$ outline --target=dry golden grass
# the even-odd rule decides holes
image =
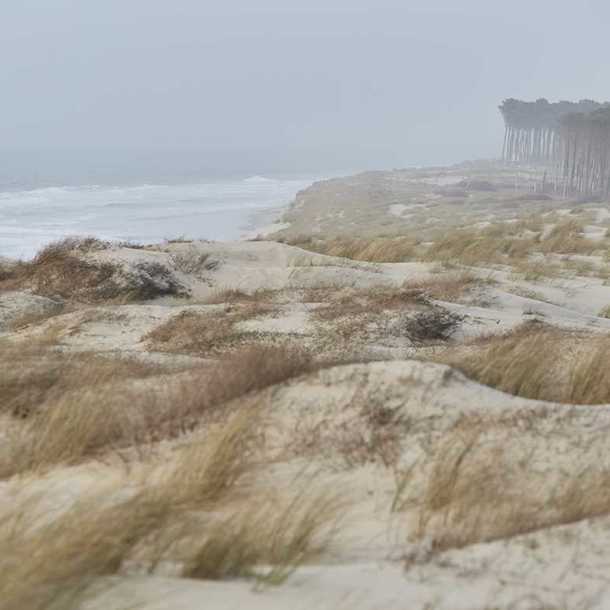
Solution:
[[[18,267],[20,263],[5,259],[0,259],[0,289],[4,288],[4,284],[10,282],[14,277],[17,273],[16,267]]]
[[[139,570],[153,571],[163,560],[181,566],[183,576],[208,579],[247,576],[254,576],[267,584],[279,584],[299,565],[320,553],[331,539],[338,514],[337,497],[326,492],[312,493],[304,481],[294,480],[288,499],[251,487],[256,465],[258,410],[239,412],[227,422],[208,431],[204,437],[179,450],[169,465],[153,465],[119,487],[101,488],[83,495],[54,519],[38,509],[35,496],[27,497],[17,511],[12,507],[0,514],[0,609],[5,610],[66,610],[79,607],[83,600],[100,590],[93,587],[96,578],[119,573],[135,562]]]
[[[365,290],[344,290],[331,292],[327,290],[311,290],[305,295],[304,302],[319,302],[324,304],[313,311],[314,317],[321,321],[333,321],[341,318],[365,315],[379,315],[386,311],[405,309],[414,309],[417,305],[425,304],[425,296],[419,287],[406,286],[402,288],[373,288]]]
[[[481,229],[459,229],[442,235],[429,246],[424,256],[424,260],[455,262],[474,266],[486,263],[509,263],[513,260],[526,258],[529,254],[535,251],[539,242],[539,234],[532,231],[532,227],[539,228],[534,220],[525,220],[520,222],[506,223],[497,223]]]
[[[107,447],[124,434],[124,424],[119,417],[120,412],[112,412],[90,409],[88,404],[78,405],[62,402],[59,406],[42,411],[24,422],[13,422],[5,427],[3,447],[0,451],[0,478],[5,478],[26,472],[42,472],[58,464],[72,464],[92,455],[102,447]]]
[[[509,417],[484,420],[470,417],[463,418],[437,441],[426,457],[426,462],[408,470],[398,484],[398,494],[406,493],[414,477],[424,469],[423,486],[417,496],[395,502],[394,506],[400,510],[411,510],[414,518],[413,536],[417,539],[426,539],[432,552],[510,537],[610,513],[610,468],[589,456],[588,468],[583,468],[583,462],[575,459],[568,464],[558,465],[551,461],[541,470],[532,466],[532,458],[538,445],[563,442],[559,435],[555,440],[552,430],[537,430],[535,420],[541,415],[529,414],[522,416],[517,414]],[[578,446],[578,439],[573,439],[573,451],[580,456],[590,448]]]
[[[7,331],[18,331],[30,326],[34,326],[42,323],[55,316],[61,315],[61,314],[66,312],[66,308],[65,304],[58,302],[56,307],[51,310],[26,313],[13,318],[8,325]]]
[[[107,246],[95,239],[86,239],[82,240],[70,238],[49,244],[40,250],[31,262],[23,263],[18,267],[18,272],[14,280],[27,287],[31,288],[35,293],[45,296],[59,296],[63,298],[85,298],[89,300],[99,300],[116,296],[112,279],[116,271],[114,267],[108,263],[95,265],[84,260],[77,255],[103,249]],[[105,294],[106,287],[112,288],[109,295]]]
[[[174,353],[205,354],[221,349],[236,339],[234,326],[240,318],[226,314],[218,315],[188,311],[184,311],[173,317],[166,322],[150,331],[144,338],[154,350]]]
[[[221,360],[215,369],[214,377],[211,383],[216,382],[225,387],[223,395],[232,399],[250,392],[262,389],[314,371],[331,364],[323,361],[316,362],[309,353],[297,347],[279,346],[264,346],[260,345],[245,347]]]
[[[205,304],[229,304],[244,303],[248,304],[257,303],[262,305],[271,303],[276,295],[275,291],[260,289],[251,293],[247,293],[237,289],[224,289],[217,292],[205,300]]]
[[[537,324],[526,324],[505,335],[480,339],[466,346],[448,350],[435,359],[452,366],[479,382],[509,393],[533,399],[579,404],[610,404],[610,378],[607,374],[608,355],[610,351],[610,336],[573,333]]]
[[[425,280],[405,282],[402,287],[393,288],[381,287],[364,290],[345,289],[341,290],[316,289],[308,290],[304,297],[304,302],[321,304],[312,313],[314,319],[324,322],[352,321],[358,325],[362,325],[362,319],[373,320],[388,312],[416,312],[429,309],[431,299],[450,301],[459,301],[475,288],[483,284],[487,281],[466,272],[444,273]]]
[[[596,276],[598,273],[598,267],[590,260],[586,260],[570,258],[566,258],[562,260],[562,265],[563,269],[578,276]],[[600,275],[604,275],[604,271],[601,271]]]
[[[541,218],[535,217],[521,221],[499,223],[480,229],[461,229],[442,235],[429,246],[424,255],[424,260],[455,262],[474,266],[488,264],[507,264],[513,266],[517,265],[524,268],[531,264],[538,264],[538,275],[546,270],[539,263],[530,263],[530,257],[535,254],[591,254],[600,248],[599,244],[584,237],[584,226],[575,220],[561,220],[554,225],[548,235],[544,235],[544,225]]]
[[[429,279],[406,283],[405,287],[415,290],[421,290],[428,298],[450,302],[458,302],[471,291],[485,283],[489,283],[489,281],[478,277],[467,271],[455,271],[457,272],[443,273]]]
[[[309,290],[304,297],[304,301],[321,304],[311,311],[312,319],[318,323],[317,328],[321,342],[337,353],[337,348],[345,354],[341,357],[353,360],[357,353],[354,349],[360,341],[366,339],[376,326],[386,324],[390,318],[393,320],[408,315],[428,306],[422,291],[397,288],[378,288],[366,290],[354,290],[350,289],[335,291],[324,289]]]
[[[44,278],[41,269],[48,268],[50,274],[64,263],[72,269],[66,269],[59,274],[62,286],[67,282],[65,275],[79,266],[73,259],[75,253],[85,254],[90,252],[103,250],[109,247],[109,243],[92,238],[78,238],[70,237],[49,244],[38,252],[32,261],[10,261],[0,265],[0,290],[10,290],[36,286],[39,280],[43,286],[53,281],[52,278]]]
[[[188,379],[166,377],[165,381],[153,379],[162,373],[161,368],[127,360],[114,361],[88,354],[73,356],[42,349],[26,355],[22,352],[15,355],[20,368],[5,368],[0,375],[0,389],[3,401],[2,408],[11,416],[5,421],[4,440],[0,448],[0,477],[4,478],[26,472],[46,470],[58,464],[73,464],[112,450],[122,450],[131,447],[140,448],[162,438],[175,436],[181,432],[184,424],[181,409],[194,411],[195,396],[184,391]],[[180,398],[183,402],[173,403]]]
[[[173,407],[167,414],[169,430],[173,431],[180,422],[180,431],[191,430],[204,421],[222,419],[229,410],[229,403],[234,408],[239,406],[236,399],[288,380],[317,370],[333,363],[315,362],[307,352],[296,347],[254,345],[246,346],[223,357],[219,361],[200,372],[196,371],[179,384],[172,398]]]
[[[308,486],[296,481],[296,492],[292,491],[287,499],[277,495],[254,499],[245,507],[220,520],[208,534],[187,563],[184,575],[191,578],[220,579],[235,577],[255,577],[260,583],[276,585],[281,584],[299,566],[317,559],[323,554],[331,540],[339,509],[341,504],[336,494],[331,494],[326,490],[314,491]]]
[[[21,357],[20,374],[13,374],[14,369],[5,368],[1,377],[5,409],[14,416],[6,423],[5,440],[0,448],[0,479],[28,472],[41,472],[60,464],[73,464],[101,456],[111,451],[124,453],[136,449],[140,452],[160,440],[175,437],[200,425],[203,421],[218,418],[218,406],[244,395],[316,369],[311,360],[303,351],[279,347],[250,347],[239,351],[211,366],[157,379],[161,369],[126,360],[114,361],[88,355],[73,357],[40,349],[32,354],[33,360]]]
[[[169,526],[192,510],[213,510],[226,498],[249,467],[247,446],[255,414],[250,413],[247,417],[241,414],[222,427],[210,433],[204,443],[192,445],[181,451],[172,467],[150,472],[146,477],[146,483],[131,494],[122,494],[109,502],[109,495],[117,489],[106,489],[85,495],[56,519],[50,521],[43,514],[36,519],[35,499],[25,503],[19,511],[7,510],[0,518],[0,534],[3,552],[0,558],[0,606],[4,610],[60,608],[71,608],[93,577],[116,573],[138,545],[151,542],[151,536],[161,536]]]
[[[7,412],[17,416],[24,417],[37,410],[46,403],[54,402],[60,397],[70,392],[81,390],[85,387],[93,391],[98,387],[109,385],[130,379],[141,379],[157,375],[163,371],[160,367],[142,363],[133,359],[114,360],[87,353],[71,354],[52,349],[46,336],[42,335],[24,342],[12,343],[5,340],[0,343],[0,412]]]
[[[268,315],[274,311],[272,306],[253,297],[245,302],[232,301],[222,313],[214,312],[207,312],[183,311],[147,334],[143,339],[148,341],[152,349],[165,352],[204,355],[217,354],[239,343],[245,334],[235,329],[238,323],[261,316]]]
[[[416,259],[419,251],[419,241],[411,236],[398,236],[392,237],[380,236],[369,238],[351,238],[341,237],[325,240],[319,240],[309,237],[289,241],[290,244],[325,255],[347,258],[358,261],[383,263],[402,262]]]
[[[584,227],[581,222],[571,219],[560,221],[555,225],[547,236],[541,241],[540,248],[540,252],[549,252],[561,254],[590,254],[599,249],[599,244],[584,237]]]
[[[416,259],[418,242],[413,237],[380,237],[369,240],[338,241],[330,244],[327,254],[334,256],[342,256],[356,260],[372,262],[401,262]]]
[[[415,343],[446,341],[460,323],[462,318],[431,302],[431,292],[449,298],[470,287],[470,279],[456,278],[439,278],[428,283],[405,284],[402,288],[373,288],[366,290],[353,290],[345,289],[340,291],[316,290],[309,291],[304,300],[308,302],[322,303],[312,311],[312,318],[321,323],[320,331],[322,338],[335,348],[339,345],[347,352],[347,359],[353,360],[357,353],[354,348],[358,341],[369,340],[374,337],[385,338],[406,338]]]
[[[29,289],[42,296],[59,297],[67,300],[90,303],[112,301],[118,302],[144,300],[163,295],[184,296],[185,290],[171,275],[170,271],[159,263],[139,263],[136,273],[125,273],[118,265],[84,258],[86,254],[107,249],[111,245],[94,238],[67,238],[48,245],[38,252],[34,259],[12,266],[9,273],[0,283],[1,290]]]
[[[306,249],[324,254],[371,262],[398,262],[418,260],[475,266],[496,265],[510,265],[527,280],[534,281],[558,275],[562,272],[561,266],[551,261],[544,261],[544,255],[557,254],[590,254],[607,248],[607,243],[601,243],[585,238],[583,222],[572,219],[562,219],[559,215],[545,215],[527,216],[519,220],[494,223],[482,228],[453,228],[449,232],[439,233],[433,237],[431,244],[424,244],[413,236],[320,239],[308,237],[298,238],[289,243]],[[549,233],[545,230],[550,222],[555,222]],[[580,264],[578,270],[583,271],[584,264]],[[542,256],[541,260],[535,259],[535,255]]]
[[[521,259],[517,260],[512,263],[512,273],[515,279],[519,279],[531,282],[540,282],[552,278],[558,278],[562,273],[562,266],[556,262],[548,261],[544,258],[530,258],[526,259]]]

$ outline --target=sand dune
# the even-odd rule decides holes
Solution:
[[[610,603],[605,561],[610,509],[610,462],[605,442],[610,421],[610,386],[606,376],[610,343],[610,297],[606,206],[532,197],[533,172],[515,189],[515,176],[503,168],[462,168],[374,173],[319,183],[300,194],[274,239],[221,243],[187,240],[146,246],[73,240],[52,246],[28,262],[2,264],[0,276],[0,349],[3,402],[0,412],[0,608],[180,608],[463,609],[606,608]]]

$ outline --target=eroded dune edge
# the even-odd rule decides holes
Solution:
[[[300,193],[274,233],[243,242],[176,241],[145,246],[73,238],[48,246],[32,260],[0,262],[0,609],[190,609],[195,608],[453,610],[607,608],[610,604],[606,557],[610,534],[610,454],[607,449],[610,420],[610,204],[585,200],[566,201],[539,191],[540,173],[479,164],[448,168],[370,173],[318,183]]]

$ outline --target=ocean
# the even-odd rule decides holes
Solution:
[[[0,190],[0,257],[30,259],[44,244],[68,236],[93,236],[107,240],[131,241],[139,243],[153,243],[179,237],[225,241],[238,239],[247,232],[272,222],[299,192],[318,178],[281,179],[255,176],[244,179],[204,180],[189,184],[146,184],[123,186],[89,185]]]

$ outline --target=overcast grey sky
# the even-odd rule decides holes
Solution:
[[[503,129],[496,107],[503,97],[610,100],[610,36],[610,2],[604,0],[224,0],[5,0],[0,7],[0,159],[6,171],[25,167],[43,176],[48,168],[79,171],[90,165],[136,164],[150,173],[172,165],[194,171],[315,171],[439,163],[498,155]]]

